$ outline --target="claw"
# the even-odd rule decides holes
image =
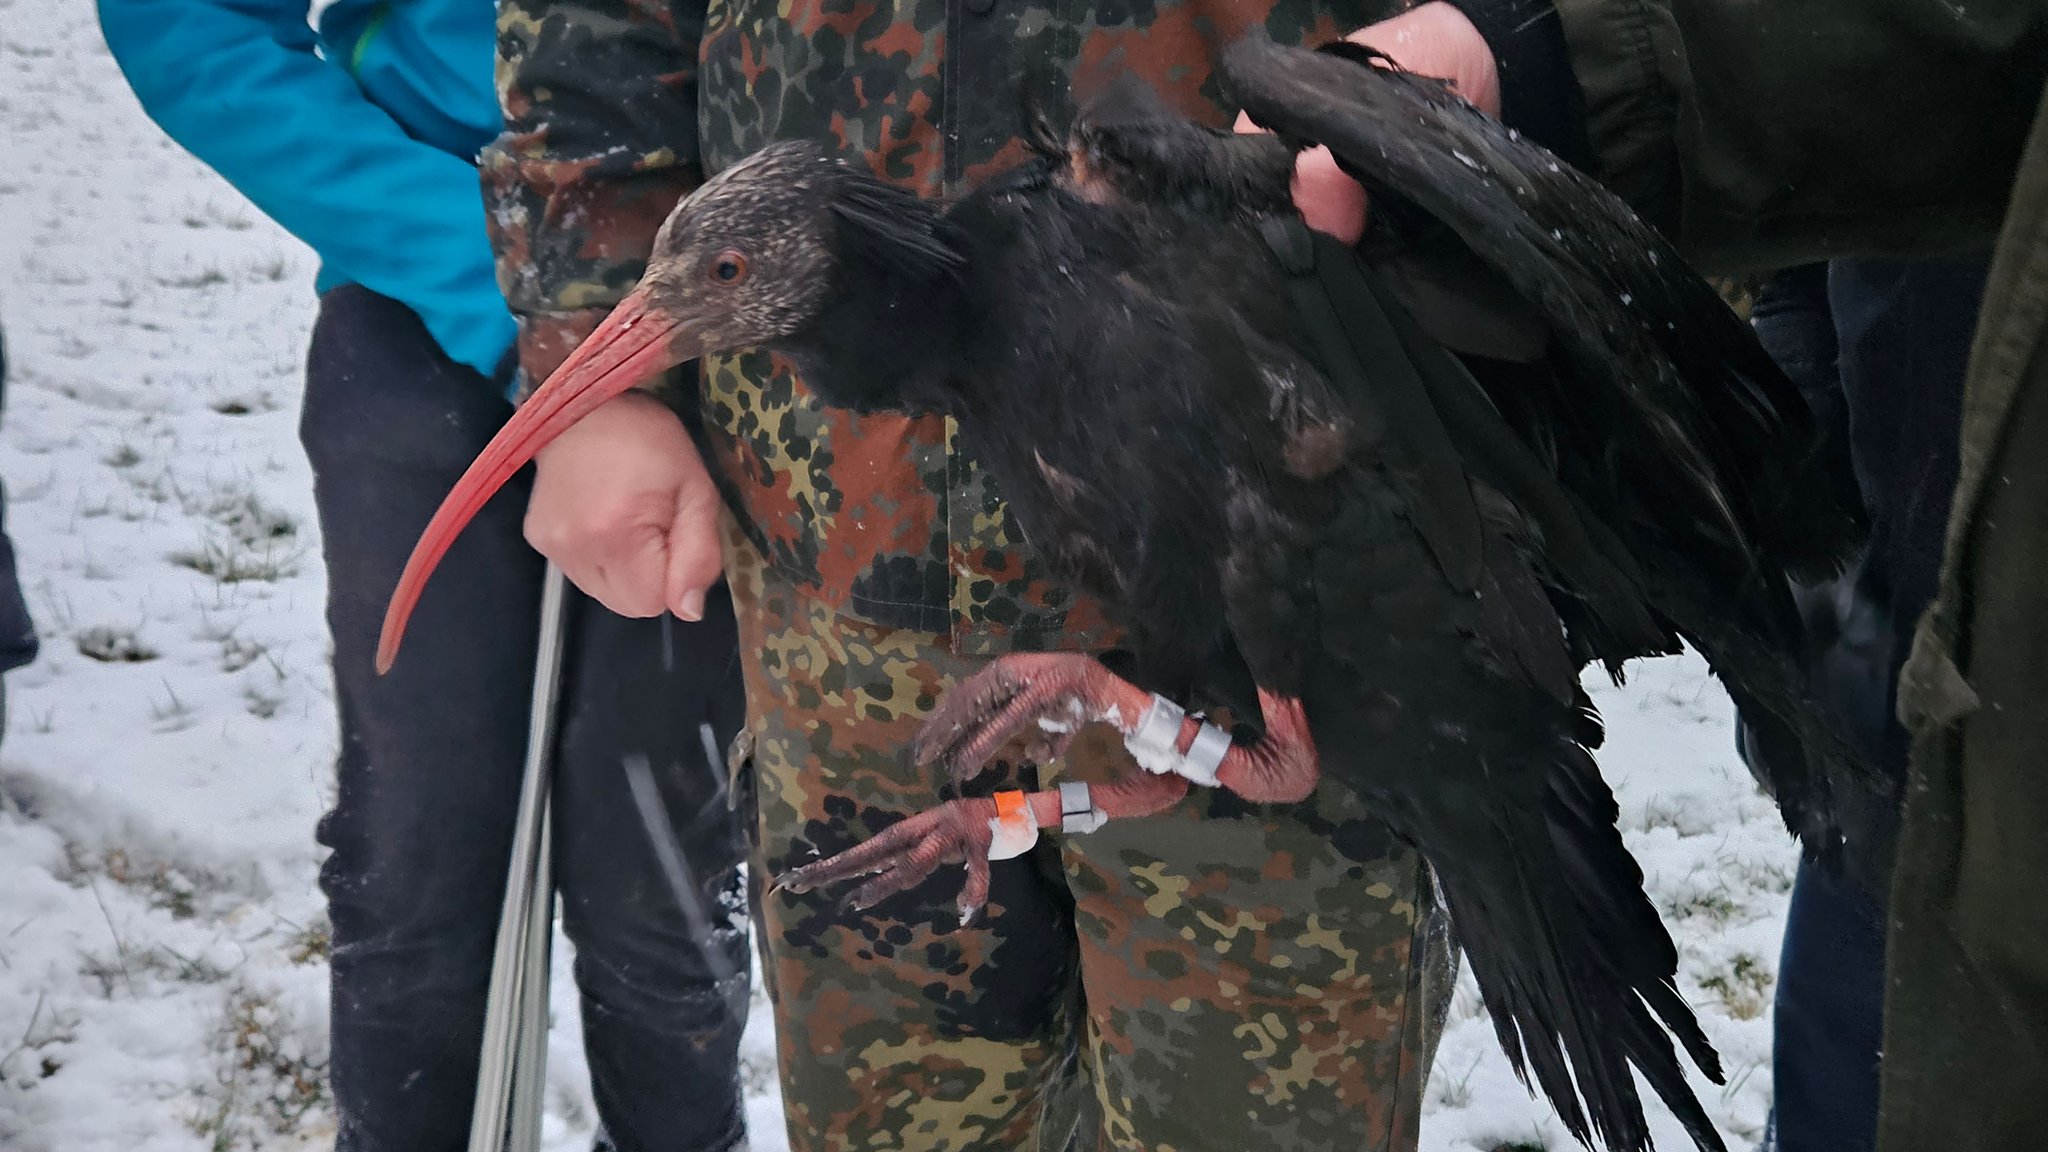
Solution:
[[[865,841],[830,858],[788,870],[776,877],[769,891],[801,893],[860,877],[872,877],[845,897],[841,907],[865,911],[888,897],[915,887],[930,877],[943,862],[965,859],[969,879],[961,897],[962,917],[970,917],[987,900],[991,821],[996,817],[995,801],[984,798],[956,800],[901,821]]]
[[[956,785],[974,777],[1018,733],[1037,729],[1025,751],[1026,757],[1041,763],[1063,754],[1074,733],[1088,718],[1088,699],[1097,679],[1108,673],[1090,657],[1072,653],[1027,653],[1001,657],[949,692],[914,740],[913,755],[919,765],[940,764]]]

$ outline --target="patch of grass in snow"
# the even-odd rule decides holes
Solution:
[[[309,1054],[295,1024],[272,998],[241,989],[231,996],[214,1045],[216,1079],[200,1091],[201,1103],[189,1119],[189,1127],[216,1152],[236,1152],[270,1145],[270,1137],[300,1135],[309,1122],[323,1124],[328,1110],[327,1062],[323,1054]]]
[[[196,230],[217,227],[234,232],[243,232],[253,227],[253,221],[238,203],[225,209],[216,201],[209,199],[199,210],[187,210],[182,217],[182,222],[185,226]]]
[[[292,964],[303,966],[317,964],[324,965],[330,960],[332,945],[332,931],[330,923],[323,918],[305,926],[296,928],[285,940],[285,954]]]
[[[101,870],[112,880],[145,895],[152,906],[168,912],[176,919],[188,919],[196,914],[193,899],[196,888],[190,879],[166,862],[143,863],[132,860],[125,850],[116,848],[105,853],[98,862]]]
[[[223,968],[205,956],[190,956],[160,943],[133,945],[122,939],[111,951],[85,951],[80,953],[80,973],[97,982],[101,996],[111,1001],[119,992],[136,999],[150,993],[147,982],[138,990],[138,978],[153,977],[162,980],[199,984],[214,984],[226,980],[234,970]]]
[[[1634,830],[1647,832],[1662,828],[1668,828],[1681,838],[1699,836],[1714,832],[1717,826],[1712,812],[1701,811],[1696,800],[1691,798],[1675,800],[1652,798],[1644,803],[1640,820],[1634,823]]]
[[[203,516],[223,528],[239,542],[248,545],[296,538],[299,525],[289,512],[270,506],[257,493],[242,485],[217,487],[204,495],[189,496],[181,492],[178,497],[187,514]]]
[[[1446,1108],[1463,1108],[1469,1105],[1472,1099],[1470,1080],[1483,1059],[1483,1053],[1475,1056],[1463,1072],[1454,1077],[1447,1072],[1440,1075],[1439,1080],[1438,1102]]]
[[[221,638],[221,668],[224,673],[236,673],[255,664],[259,660],[267,662],[280,681],[286,678],[286,672],[264,642],[242,639],[231,631]]]
[[[1754,953],[1739,952],[1730,959],[1726,968],[1700,980],[1701,988],[1713,994],[1728,1016],[1737,1020],[1747,1021],[1758,1018],[1770,1004],[1775,976],[1768,962]]]
[[[302,549],[252,545],[233,539],[224,541],[216,539],[205,541],[199,549],[174,552],[168,557],[172,563],[209,576],[224,584],[248,582],[273,582],[296,575],[302,554]]]
[[[160,653],[138,637],[136,629],[94,624],[75,634],[74,641],[78,651],[87,658],[106,663],[139,663],[157,659]]]
[[[284,695],[266,692],[253,686],[246,689],[244,693],[245,706],[249,714],[259,719],[267,720],[276,716],[287,699]]]
[[[211,576],[223,584],[239,584],[245,580],[271,582],[296,575],[306,550],[298,546],[299,524],[282,508],[273,508],[248,488],[233,486],[193,497],[178,491],[178,499],[188,514],[207,518],[220,528],[196,548],[169,553],[172,564]]]
[[[198,914],[198,901],[210,891],[224,890],[227,886],[221,879],[201,873],[195,877],[167,861],[142,859],[119,847],[97,852],[72,844],[67,846],[68,873],[63,877],[76,886],[89,886],[102,877],[138,895],[152,908],[168,913],[175,919],[190,919]]]
[[[1761,892],[1782,896],[1789,896],[1795,879],[1795,870],[1791,864],[1777,860],[1745,857],[1737,857],[1724,862],[1724,870],[1728,875]]]
[[[32,1088],[36,1082],[49,1078],[62,1069],[62,1062],[47,1049],[76,1041],[77,1013],[50,1004],[46,994],[38,994],[27,1025],[18,1040],[4,1052],[0,1052],[0,1086],[12,1086],[18,1089]]]
[[[165,698],[159,701],[152,693],[149,703],[150,711],[158,733],[180,731],[190,726],[195,720],[194,710],[179,696],[168,680],[163,680]]]
[[[1723,885],[1718,887],[1703,889],[1670,898],[1664,901],[1663,912],[1668,919],[1702,918],[1716,924],[1729,924],[1745,911],[1745,906],[1733,894],[1729,886]]]
[[[298,523],[289,513],[266,504],[256,493],[240,486],[216,490],[202,497],[180,497],[188,513],[204,516],[222,529],[208,538],[199,549],[176,552],[168,558],[176,564],[210,576],[224,584],[252,581],[273,582],[296,574],[304,549],[297,545]]]
[[[229,278],[220,268],[209,265],[196,272],[173,276],[157,277],[157,283],[163,287],[189,290],[207,288],[227,283]]]

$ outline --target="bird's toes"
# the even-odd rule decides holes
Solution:
[[[844,902],[844,906],[856,911],[865,911],[889,897],[918,886],[936,870],[937,862],[922,862],[906,858],[890,865],[853,891]]]
[[[914,759],[921,767],[948,760],[948,772],[957,770],[953,762],[962,748],[974,740],[991,719],[1008,707],[1028,686],[1028,682],[1011,674],[1001,665],[993,665],[947,693],[913,740]]]
[[[846,897],[841,907],[861,911],[892,895],[915,887],[931,876],[941,863],[961,859],[971,850],[972,830],[993,814],[993,801],[955,801],[905,819],[861,843],[831,857],[785,871],[776,878],[770,891],[807,892],[859,877],[873,877]]]

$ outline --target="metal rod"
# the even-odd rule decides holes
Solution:
[[[469,1152],[536,1152],[544,1070],[548,973],[553,914],[550,801],[551,768],[566,625],[566,579],[551,561],[544,579],[528,741],[506,887],[490,981]],[[508,1134],[527,1143],[507,1143]]]
[[[547,1041],[550,1021],[551,952],[555,905],[552,877],[552,804],[543,804],[536,872],[523,933],[525,940],[525,961],[522,976],[509,1115],[508,1152],[538,1152],[545,1099]]]

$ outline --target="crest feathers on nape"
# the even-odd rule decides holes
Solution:
[[[852,255],[910,277],[924,280],[956,277],[966,260],[944,216],[942,205],[856,172],[835,190],[829,208],[838,226],[835,232]]]

